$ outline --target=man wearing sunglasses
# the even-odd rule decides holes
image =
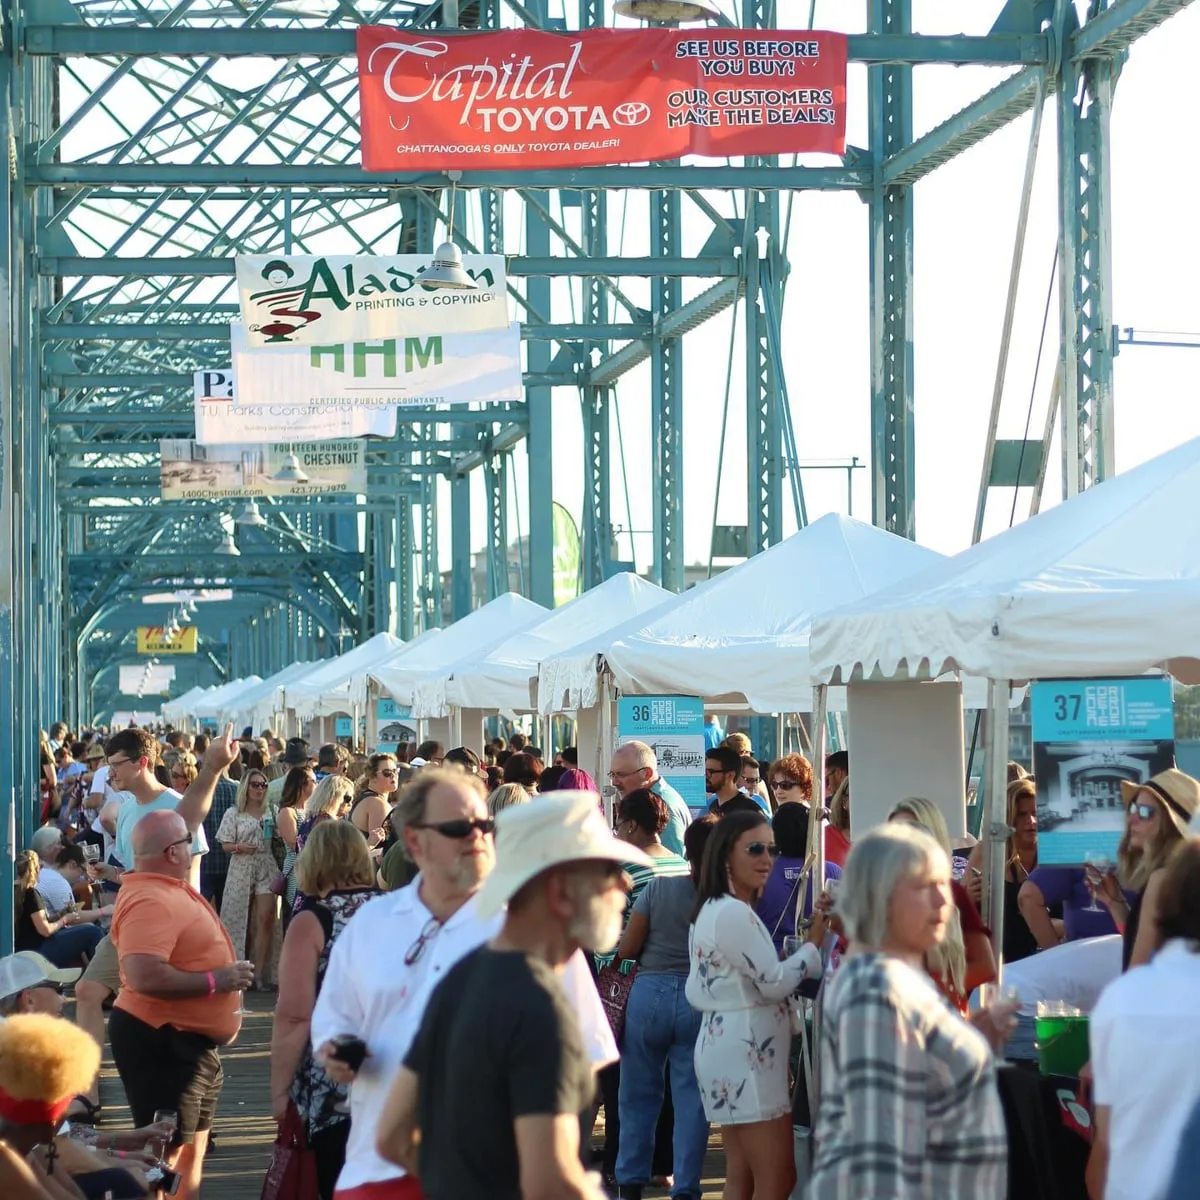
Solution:
[[[456,963],[499,931],[500,917],[481,919],[473,900],[495,866],[494,825],[487,811],[484,786],[478,777],[450,768],[426,767],[406,787],[391,819],[420,874],[411,884],[363,905],[335,943],[310,1023],[315,1055],[336,1082],[351,1084],[351,1130],[334,1200],[422,1200],[421,1189],[402,1167],[378,1154],[376,1138],[388,1091],[419,1028],[430,994]],[[579,963],[585,983],[578,993],[591,1003],[591,1024],[585,1024],[590,1047],[603,1044],[600,1027],[608,1028],[584,962]],[[346,1038],[358,1039],[366,1054],[355,1068],[343,1056]]]
[[[620,936],[628,883],[622,864],[650,867],[646,854],[614,837],[590,793],[564,792],[509,808],[500,815],[499,864],[478,895],[479,916],[493,919],[507,907],[502,928],[491,941],[459,962],[432,995],[419,1032],[392,1087],[377,1135],[380,1149],[391,1160],[419,1172],[427,1200],[512,1200],[533,1196],[570,1200],[602,1200],[600,1175],[585,1175],[580,1158],[581,1116],[590,1111],[595,1081],[579,1023],[559,977],[578,951],[610,952]]]
[[[61,1018],[65,1003],[63,992],[64,986],[77,981],[81,973],[79,968],[58,969],[41,955],[33,951],[23,951],[0,959],[0,1017],[34,1013]]]

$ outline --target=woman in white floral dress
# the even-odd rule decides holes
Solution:
[[[265,820],[272,812],[267,799],[267,778],[261,770],[248,769],[240,782],[235,803],[224,813],[217,832],[218,839],[231,857],[221,907],[220,915],[239,958],[245,958],[248,939],[250,943],[250,957],[255,967],[255,980],[251,990],[266,990],[265,976],[269,961],[279,902],[269,887],[279,869],[270,848],[270,834],[264,827]]]
[[[791,1032],[789,997],[805,979],[820,978],[820,953],[811,941],[782,963],[778,958],[770,934],[752,907],[767,879],[776,853],[772,827],[760,813],[736,812],[721,819],[706,848],[699,881],[690,942],[690,970],[685,992],[688,1002],[703,1015],[693,1060],[707,1119],[721,1126],[727,1166],[724,1200],[787,1200],[796,1182],[788,1078],[788,1055]],[[815,940],[822,934],[817,922],[809,936]]]

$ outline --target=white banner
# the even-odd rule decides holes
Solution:
[[[369,436],[392,437],[396,430],[396,407],[353,407],[345,405],[303,405],[279,400],[259,406],[249,406],[238,401],[235,395],[233,366],[194,373],[194,398],[196,441],[203,445],[274,443],[284,434],[306,441]],[[243,327],[237,324],[234,336],[246,341]],[[300,347],[298,353],[307,355],[307,350]],[[274,396],[287,395],[275,389]]]
[[[364,494],[367,488],[366,442],[360,439],[309,443],[275,443],[267,445],[232,445],[204,446],[193,440],[165,439],[160,442],[162,499],[215,499],[241,497]]]
[[[168,695],[170,684],[175,678],[175,669],[173,665],[162,664],[154,666],[148,664],[133,666],[119,666],[119,691],[125,695]]]
[[[312,256],[240,255],[236,257],[236,276],[242,316],[253,348],[280,345],[319,345],[357,340],[506,328],[509,323],[504,258],[500,255],[463,255],[463,267],[479,287],[468,291],[422,287],[419,276],[432,265],[432,255],[360,256]]]
[[[340,406],[351,412],[366,406],[434,406],[519,400],[523,397],[519,325],[514,323],[502,329],[467,333],[439,333],[316,346],[251,349],[242,344],[236,331],[233,338],[234,404],[240,413],[243,405],[263,406],[282,396],[289,400],[279,411],[325,410]]]

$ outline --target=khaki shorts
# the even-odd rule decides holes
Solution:
[[[120,991],[121,983],[117,950],[110,936],[105,936],[98,946],[81,979],[83,981],[101,984],[114,994]]]

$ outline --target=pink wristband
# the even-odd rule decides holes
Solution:
[[[208,983],[208,995],[211,996],[215,994],[217,989],[215,975],[213,971],[206,972],[206,976]]]

